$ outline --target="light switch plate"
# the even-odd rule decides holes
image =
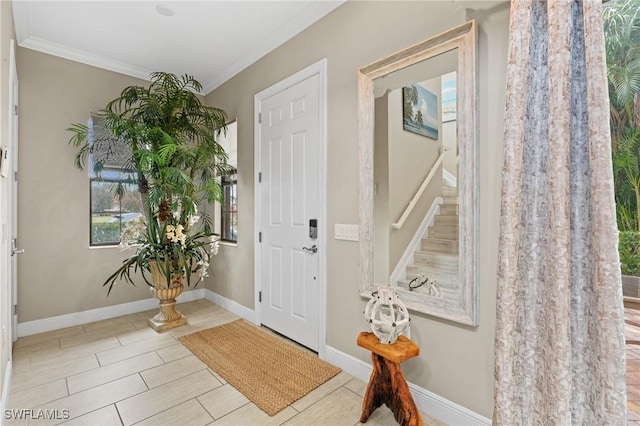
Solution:
[[[359,225],[343,224],[335,224],[334,229],[334,238],[338,240],[359,241]]]

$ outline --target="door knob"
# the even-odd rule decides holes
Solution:
[[[318,249],[316,245],[314,244],[313,246],[309,248],[310,247],[303,247],[302,249],[309,253],[317,253]]]

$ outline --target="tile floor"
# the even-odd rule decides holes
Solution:
[[[31,409],[35,415],[41,408],[58,415],[59,420],[8,420],[6,425],[44,425],[57,424],[90,426],[109,425],[330,425],[357,425],[366,383],[343,372],[274,416],[268,416],[193,355],[177,340],[180,336],[235,320],[237,316],[203,299],[178,305],[180,311],[189,317],[189,325],[158,334],[147,326],[147,320],[155,311],[141,313],[21,338],[15,343],[12,381],[8,409]],[[373,413],[366,425],[397,425],[389,408],[382,406]],[[423,413],[424,425],[443,425]]]

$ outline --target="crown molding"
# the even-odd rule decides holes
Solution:
[[[150,75],[153,71],[145,68],[139,67],[80,50],[71,48],[63,45],[35,37],[30,36],[21,42],[19,41],[19,46],[66,59],[126,75],[144,80],[149,81]]]

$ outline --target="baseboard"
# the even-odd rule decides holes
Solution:
[[[241,317],[250,322],[255,323],[256,321],[255,311],[240,304],[230,299],[224,297],[208,289],[204,289],[204,297],[208,300],[225,309]]]
[[[4,375],[4,381],[2,391],[2,396],[0,400],[0,414],[1,412],[0,421],[0,426],[4,425],[5,421],[4,416],[5,411],[7,408],[8,401],[9,399],[10,385],[12,374],[12,362],[13,361],[9,360],[5,368]]]
[[[483,416],[412,383],[408,383],[413,398],[419,410],[445,423],[453,426],[458,425],[470,426],[473,425],[486,426],[491,425],[491,420]],[[326,346],[326,361],[341,368],[346,372],[359,379],[368,382],[372,371],[372,366],[365,362],[331,347]]]
[[[439,212],[439,207],[443,202],[443,197],[436,197],[424,217],[422,221],[397,264],[390,276],[390,285],[396,287],[399,280],[406,278],[406,267],[413,262],[414,252],[421,246],[421,241],[427,233],[428,227],[433,223],[435,215]]]
[[[158,306],[158,300],[154,298],[149,298],[142,300],[111,306],[84,311],[53,317],[21,323],[17,324],[17,333],[18,337],[22,337],[74,326],[103,320],[154,309]],[[204,298],[204,289],[185,291],[178,297],[177,302],[180,303],[192,301]]]

